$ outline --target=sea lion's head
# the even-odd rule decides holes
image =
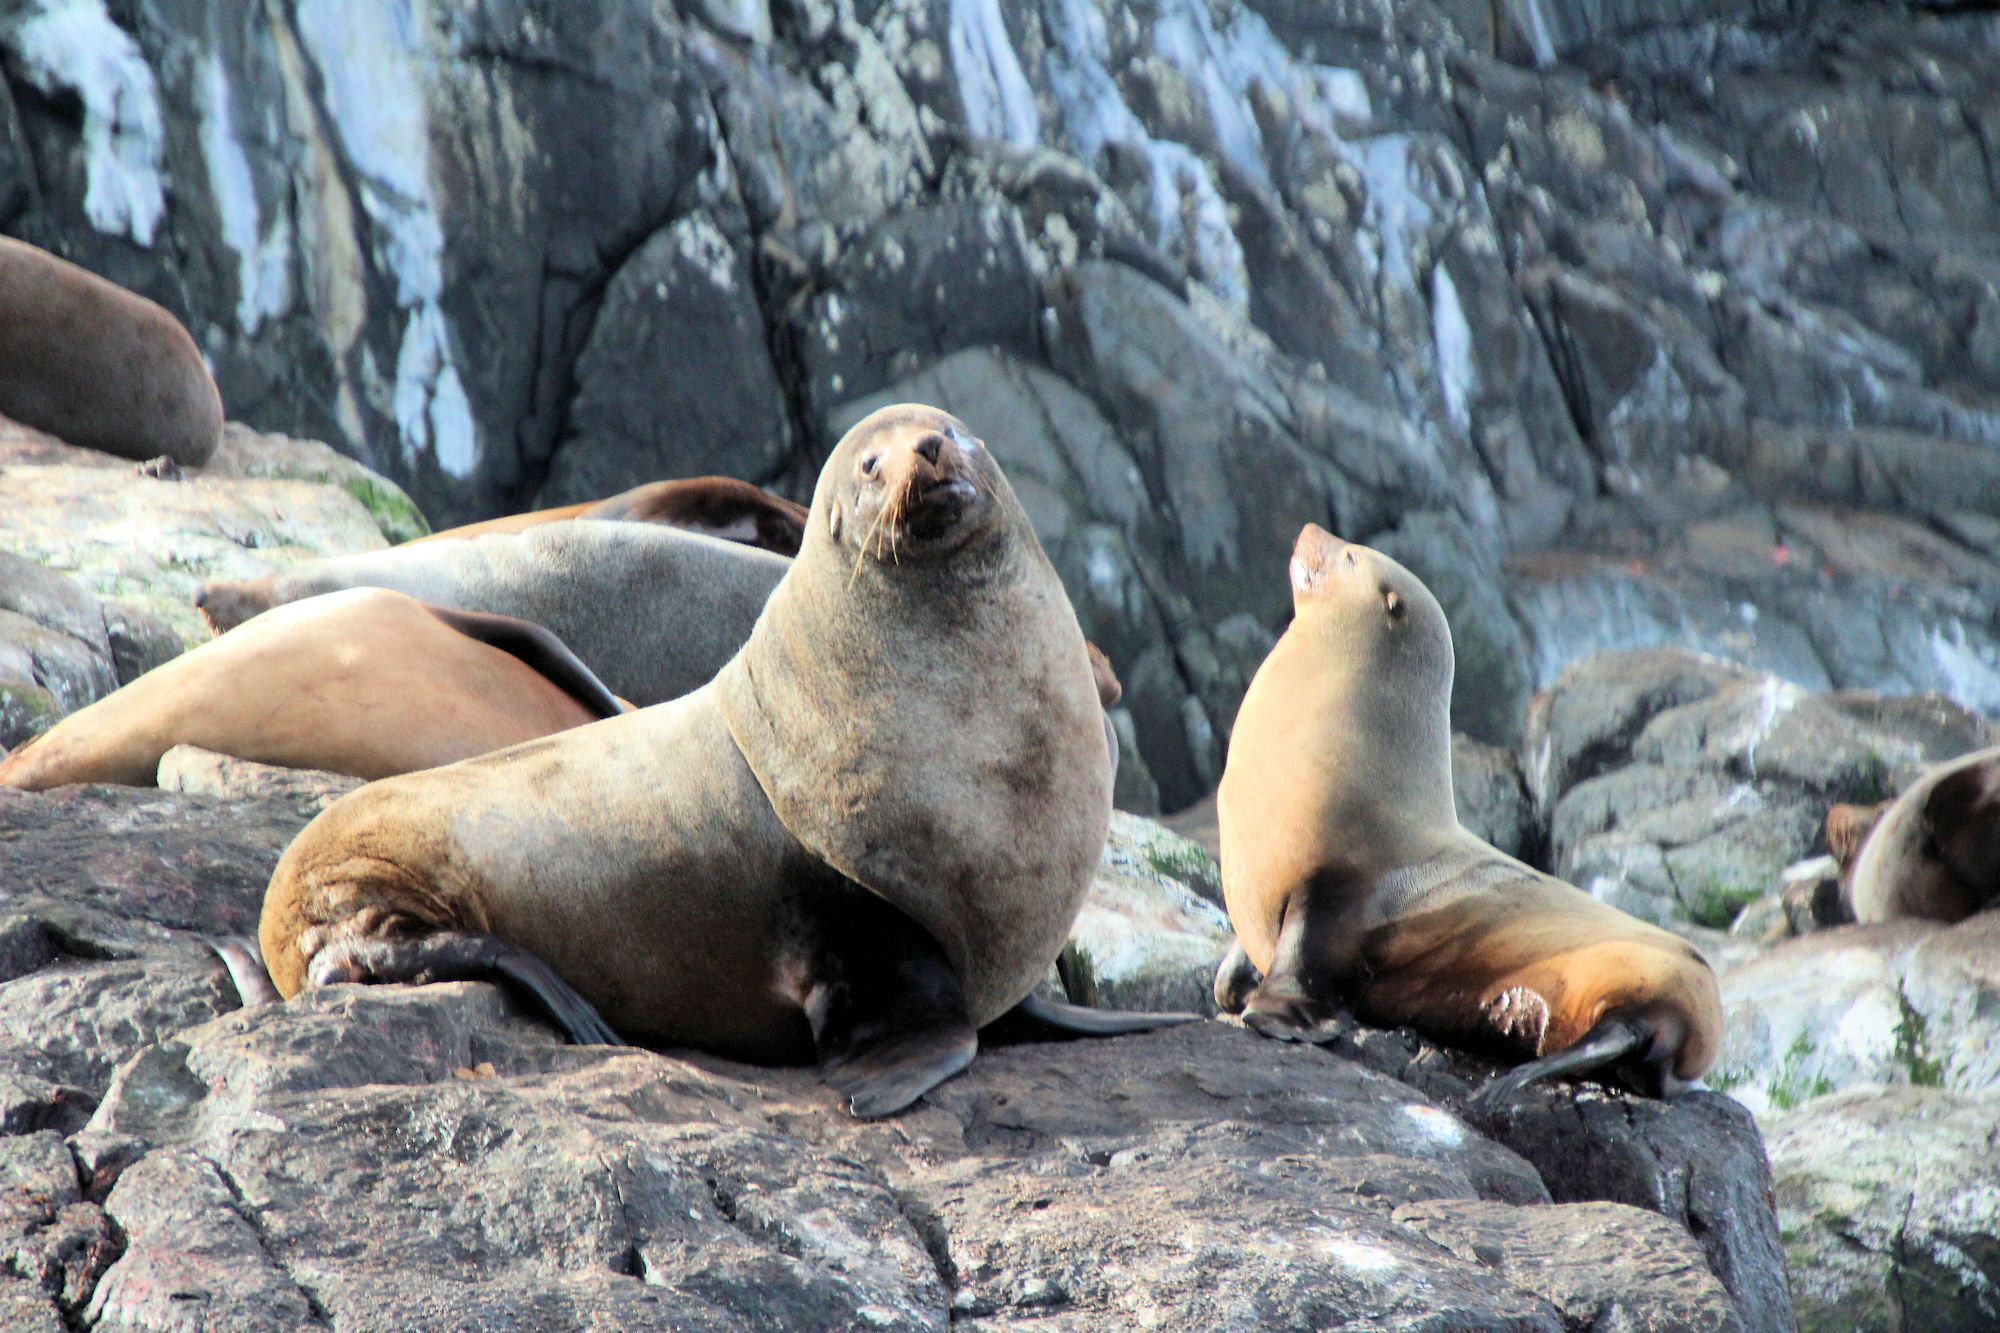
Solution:
[[[243,582],[211,582],[202,587],[195,599],[196,609],[213,634],[220,635],[278,605],[270,576],[261,579]]]
[[[1448,622],[1436,598],[1417,576],[1383,553],[1340,540],[1316,525],[1307,524],[1296,542],[1290,566],[1296,626],[1332,647],[1347,668],[1383,682],[1400,695],[1449,700],[1453,673],[1453,656]]]
[[[858,423],[840,440],[823,471],[813,502],[812,521],[854,561],[872,560],[884,563],[926,562],[953,555],[998,530],[1005,522],[997,491],[1004,483],[989,453],[961,422],[943,411],[917,403],[881,408]]]
[[[1870,805],[1837,803],[1830,808],[1826,819],[1825,836],[1829,851],[1835,861],[1839,877],[1844,881],[1850,876],[1864,844],[1875,826],[1895,802],[1890,800]]]

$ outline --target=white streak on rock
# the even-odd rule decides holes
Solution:
[[[110,19],[103,0],[38,0],[25,17],[7,25],[25,79],[43,93],[73,90],[83,104],[87,178],[84,209],[92,225],[105,234],[128,234],[141,245],[151,245],[165,209],[160,169],[165,136],[156,80],[136,42]]]
[[[1982,652],[1979,645],[1970,641],[1962,620],[1954,617],[1948,624],[1932,628],[1928,635],[1930,651],[1949,697],[1966,706],[1989,715],[2000,714],[2000,673],[1989,649]]]
[[[228,76],[219,55],[211,52],[202,68],[197,91],[201,105],[200,138],[224,240],[237,255],[239,291],[237,314],[239,326],[246,335],[253,334],[265,319],[281,315],[291,304],[290,262],[291,228],[285,216],[277,218],[268,235],[260,235],[259,208],[248,160],[235,133]]]
[[[481,451],[467,396],[450,356],[448,330],[441,306],[443,237],[430,177],[428,104],[422,85],[424,56],[417,40],[425,18],[424,0],[386,0],[381,4],[355,5],[339,0],[300,0],[297,12],[298,33],[319,69],[326,107],[359,182],[359,197],[375,228],[375,261],[396,283],[396,304],[411,311],[398,355],[394,407],[406,464],[428,450],[447,474],[466,478],[477,466]]]
[[[449,357],[448,336],[441,309],[433,300],[412,311],[399,351],[393,409],[407,454],[429,449],[442,469],[455,477],[469,477],[479,458],[476,431],[463,385]]]
[[[1381,245],[1380,263],[1390,280],[1407,289],[1412,286],[1411,243],[1425,233],[1434,217],[1430,204],[1413,185],[1412,137],[1406,133],[1380,135],[1364,141],[1350,158],[1362,173],[1367,190],[1367,210],[1372,231]]]
[[[947,44],[969,127],[976,136],[1002,140],[1021,148],[1034,147],[1040,135],[1040,121],[1032,89],[1009,39],[998,0],[951,0]]]
[[[1433,267],[1431,313],[1439,383],[1448,415],[1461,432],[1470,430],[1469,400],[1476,386],[1476,372],[1472,357],[1472,334],[1451,275],[1445,264],[1439,263]]]

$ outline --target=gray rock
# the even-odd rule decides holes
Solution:
[[[1863,1085],[1810,1103],[1769,1123],[1768,1132],[1778,1209],[1802,1330],[1967,1330],[1993,1327],[2000,1315],[1994,1292],[2000,1269],[1994,1199],[2000,1195],[1992,1153],[1995,1096],[1922,1087],[1881,1088]]]
[[[755,290],[747,240],[738,228],[726,233],[707,215],[695,215],[656,232],[615,272],[575,367],[576,392],[568,407],[565,430],[537,500],[538,508],[592,500],[656,479],[726,473],[761,482],[775,477],[790,454],[789,427]]]
[[[2000,985],[1992,959],[2000,922],[1985,913],[1950,926],[1920,921],[1841,927],[1790,940],[1721,974],[1726,1020],[1724,1046],[1709,1080],[1763,1117],[1774,1117],[1828,1093],[1863,1084],[1934,1086],[1976,1094],[2000,1089],[2000,1066],[1989,1019]]]
[[[1221,906],[1219,871],[1203,848],[1150,821],[1114,811],[1111,832],[1099,868],[1072,927],[1064,961],[1068,969],[1064,988],[1074,1002],[1124,1009],[1213,1013],[1212,979],[1234,936]]]
[[[715,1059],[569,1048],[512,1016],[489,987],[462,984],[418,989],[339,988],[192,1029],[126,1065],[107,1097],[94,1133],[143,1132],[156,1146],[121,1175],[104,1209],[128,1237],[126,1252],[98,1284],[93,1319],[141,1322],[169,1273],[206,1291],[212,1320],[298,1309],[370,1328],[421,1307],[442,1327],[474,1327],[503,1309],[536,1309],[583,1327],[1002,1326],[1030,1318],[1067,1327],[1129,1317],[1160,1327],[1307,1327],[1336,1311],[1358,1319],[1419,1310],[1463,1328],[1558,1329],[1591,1298],[1649,1326],[1741,1327],[1695,1244],[1654,1214],[1603,1204],[1552,1208],[1534,1171],[1401,1083],[1309,1049],[1283,1048],[1215,1023],[1129,1039],[990,1050],[912,1113],[880,1125],[850,1121],[809,1071],[753,1071]],[[1515,1236],[1495,1258],[1488,1236]]]
[[[1928,764],[1986,744],[1994,724],[1935,695],[1899,700],[1851,692],[1812,695],[1783,680],[1684,652],[1652,650],[1590,658],[1573,666],[1531,706],[1525,728],[1523,769],[1548,822],[1548,857],[1554,873],[1642,919],[1726,929],[1747,904],[1778,891],[1785,869],[1822,849],[1826,809],[1838,801],[1878,802],[1915,778]]]

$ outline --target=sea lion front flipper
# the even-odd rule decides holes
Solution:
[[[282,998],[264,965],[260,950],[255,940],[245,936],[203,936],[203,941],[222,961],[236,987],[244,1009],[281,1002]]]
[[[1211,990],[1220,1013],[1241,1014],[1250,996],[1263,979],[1262,974],[1249,959],[1239,939],[1233,939],[1231,947],[1218,967]]]
[[[346,982],[427,984],[455,980],[502,982],[531,999],[578,1045],[628,1045],[608,1025],[591,1005],[538,956],[496,936],[477,932],[441,931],[404,939],[346,938],[313,955],[308,970],[309,984],[321,986]]]
[[[1322,1045],[1352,1029],[1353,1021],[1345,1008],[1329,997],[1337,995],[1340,969],[1335,959],[1352,951],[1340,945],[1344,924],[1338,904],[1343,898],[1331,871],[1323,870],[1287,901],[1269,973],[1246,997],[1241,1008],[1244,1024],[1265,1038]]]
[[[852,1114],[875,1119],[899,1111],[970,1064],[978,1048],[978,1034],[971,1024],[961,983],[943,950],[928,932],[885,902],[850,882],[845,893],[833,891],[815,923],[808,967],[812,979],[800,1000],[820,1059],[823,1080],[848,1098]]]
[[[981,1030],[981,1039],[991,1045],[1122,1035],[1200,1021],[1201,1015],[1181,1012],[1147,1012],[1087,1007],[1049,999],[1033,993]]]
[[[1495,1077],[1466,1101],[1467,1110],[1484,1115],[1496,1114],[1530,1083],[1574,1073],[1586,1073],[1605,1069],[1651,1047],[1655,1034],[1647,1025],[1616,1017],[1607,1017],[1573,1046],[1549,1056],[1519,1065],[1505,1074]]]

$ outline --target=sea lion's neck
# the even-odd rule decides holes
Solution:
[[[1449,704],[1430,682],[1402,680],[1375,664],[1308,642],[1298,655],[1302,698],[1308,700],[1314,743],[1342,772],[1326,816],[1345,844],[1360,852],[1365,860],[1395,867],[1430,855],[1458,829],[1451,775]]]

